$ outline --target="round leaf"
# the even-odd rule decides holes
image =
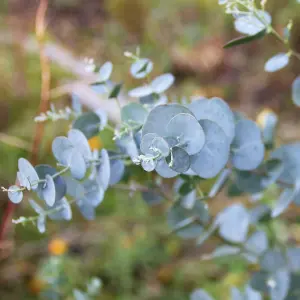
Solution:
[[[70,167],[70,171],[72,175],[75,179],[79,180],[83,179],[86,173],[86,164],[84,159],[82,155],[78,150],[75,149],[74,148],[70,157],[70,161],[69,163]]]
[[[75,129],[71,129],[68,133],[68,138],[69,140],[76,149],[77,150],[80,152],[85,160],[90,160],[92,156],[91,150],[89,146],[88,141],[84,134],[79,130]]]
[[[122,122],[126,123],[130,125],[134,125],[138,124],[143,125],[145,121],[148,114],[148,112],[143,106],[143,105],[136,103],[131,103],[122,107],[121,114],[121,116]]]
[[[153,68],[153,64],[149,59],[145,58],[141,58],[137,60],[131,65],[130,72],[133,77],[138,79],[143,78],[149,74],[152,70]]]
[[[292,88],[292,99],[294,104],[300,107],[300,76],[299,76],[293,81]]]
[[[99,185],[96,181],[92,180],[86,180],[83,185],[84,185],[85,193],[85,203],[86,203],[95,207],[99,205],[103,200],[104,196],[104,191],[103,187]]]
[[[177,139],[179,145],[190,155],[192,155],[200,151],[204,145],[205,141],[205,137],[204,132],[201,126],[195,117],[190,114],[184,113],[180,113],[175,116],[171,119],[167,125],[168,137],[173,137]]]
[[[21,188],[15,185],[11,186],[10,185],[8,193],[8,197],[10,200],[12,202],[16,204],[20,203],[22,201],[23,197],[23,192],[19,189]]]
[[[156,160],[155,162],[152,158],[152,155],[147,155],[145,156],[149,158],[147,159],[142,160],[141,165],[146,172],[150,172],[154,170],[156,166]]]
[[[236,30],[241,33],[249,35],[254,35],[266,28],[266,24],[271,24],[271,18],[270,14],[264,11],[258,11],[259,19],[253,15],[246,15],[238,16],[234,23],[235,27]],[[265,20],[264,21],[263,23],[260,19],[261,19]]]
[[[191,169],[198,174],[201,178],[210,178],[214,177],[224,168],[228,161],[229,157],[230,150],[230,146],[227,138],[223,130],[215,123],[209,120],[201,120],[200,123],[204,131],[205,137],[205,143],[201,151],[191,157]]]
[[[108,61],[109,62],[104,63],[101,67],[98,74],[98,77],[97,81],[102,82],[106,82],[110,77],[113,69],[113,65],[112,63]]]
[[[233,204],[225,209],[224,211],[220,213],[218,217],[219,231],[220,235],[226,240],[235,243],[243,243],[246,239],[250,222],[249,214],[242,204]]]
[[[48,215],[51,220],[71,220],[72,218],[72,213],[71,208],[69,203],[65,197],[62,197],[58,202],[57,200],[52,208],[51,206],[51,209],[55,209],[56,207],[57,211],[56,212]]]
[[[62,198],[65,196],[66,192],[67,189],[66,184],[62,176],[57,176],[54,178],[55,190],[55,202],[57,202]],[[48,165],[37,165],[35,168],[37,173],[40,178],[45,180],[46,179],[46,175],[48,175],[52,176],[58,172],[56,169]],[[44,201],[42,189],[43,190],[44,183],[39,183],[37,192],[39,197]]]
[[[170,88],[170,86],[174,83],[175,79],[173,75],[169,73],[165,74],[164,74],[157,77],[151,82],[151,86],[154,92],[158,94],[165,92],[166,90]]]
[[[19,183],[23,188],[24,186],[27,190],[31,190],[31,186],[29,181],[27,177],[25,176],[26,175],[20,172],[17,172],[17,178],[19,182]]]
[[[153,93],[153,91],[152,87],[148,85],[144,85],[133,89],[128,92],[129,96],[134,98],[138,98],[147,96]]]
[[[28,179],[31,185],[32,190],[36,190],[38,186],[39,177],[35,169],[28,160],[24,159],[25,158],[20,158],[18,161],[18,165],[19,171],[25,175]]]
[[[232,144],[232,152],[233,152],[231,160],[234,167],[240,170],[252,170],[256,168],[260,165],[263,160],[264,156],[264,144],[262,143],[260,130],[254,122],[249,120],[242,120],[237,123],[236,128],[236,134]]]
[[[266,72],[275,72],[283,68],[288,65],[289,61],[289,55],[285,53],[280,53],[270,58],[265,64],[264,68]]]
[[[235,132],[235,120],[234,115],[229,107],[226,102],[219,98],[215,98],[209,99],[202,98],[194,101],[189,104],[188,107],[192,112],[195,116],[198,121],[203,120],[209,120],[218,124],[225,133],[229,141],[230,144],[233,139]]]
[[[98,172],[97,180],[103,189],[105,190],[107,189],[109,185],[111,169],[110,168],[110,161],[108,153],[106,149],[102,149],[101,152],[100,157],[101,163]]]
[[[69,164],[69,160],[72,153],[73,147],[73,146],[69,139],[65,137],[57,137],[53,140],[52,147],[52,151],[54,156],[59,163],[65,166],[66,166]]]
[[[287,144],[280,147],[273,151],[270,155],[271,158],[281,160],[283,164],[283,170],[280,175],[278,179],[280,181],[287,184],[294,184],[296,181],[300,176],[300,162],[299,158],[300,152],[300,143],[295,143],[291,144]]]
[[[171,149],[171,153],[166,159],[170,168],[176,172],[181,173],[186,172],[190,167],[190,158],[187,152],[183,149],[179,147],[174,147]]]
[[[167,137],[168,135],[167,126],[169,122],[172,118],[178,114],[182,113],[193,114],[187,108],[181,105],[177,104],[167,104],[163,105],[160,105],[151,110],[142,129],[142,136],[143,136],[148,133],[154,133],[162,137]]]
[[[45,182],[41,191],[42,191],[42,196],[48,206],[50,206],[50,207],[54,205],[56,197],[55,184],[53,178],[48,174],[46,174],[45,177],[46,182]]]
[[[163,159],[158,160],[155,168],[156,171],[161,177],[166,178],[171,178],[177,176],[179,173],[171,169],[168,165],[165,158],[161,158]]]
[[[74,122],[72,127],[81,131],[86,137],[88,139],[92,138],[94,136],[98,135],[99,132],[102,124],[99,115],[94,112],[86,112],[79,116]]]
[[[151,133],[144,135],[141,141],[140,148],[143,154],[150,154],[154,156],[161,152],[162,157],[166,157],[169,155],[170,149],[168,143],[162,138],[155,134]]]

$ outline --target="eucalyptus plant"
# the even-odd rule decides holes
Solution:
[[[20,203],[27,193],[32,195],[28,201],[37,215],[30,217],[21,217],[12,221],[17,224],[34,223],[41,233],[45,232],[48,219],[53,221],[72,220],[72,209],[78,209],[85,219],[91,220],[95,218],[95,211],[101,204],[107,190],[122,181],[129,164],[139,165],[145,172],[152,172],[155,179],[149,186],[138,185],[135,190],[140,190],[143,198],[150,204],[166,200],[170,202],[167,217],[170,230],[185,239],[194,239],[199,246],[212,236],[218,236],[223,242],[207,257],[239,256],[249,264],[259,264],[259,269],[251,274],[249,281],[243,290],[232,287],[231,300],[260,300],[265,296],[273,300],[291,300],[300,298],[299,274],[300,270],[300,248],[282,243],[268,233],[270,222],[286,211],[291,204],[300,205],[300,142],[281,145],[276,145],[275,136],[278,120],[275,114],[269,113],[260,127],[241,113],[231,109],[225,100],[217,97],[209,98],[195,97],[184,103],[179,99],[170,104],[166,93],[175,81],[174,75],[167,73],[151,79],[153,64],[150,59],[141,57],[139,52],[134,54],[125,51],[125,56],[131,61],[130,74],[143,82],[136,88],[129,90],[128,95],[134,101],[120,107],[121,123],[112,128],[105,111],[98,109],[94,111],[83,111],[78,95],[73,94],[71,107],[57,112],[53,106],[50,111],[35,118],[37,122],[65,119],[71,121],[71,128],[65,136],[56,137],[52,144],[52,151],[57,164],[53,166],[42,164],[34,166],[24,158],[19,158],[16,184],[3,189],[13,203]],[[220,4],[226,5],[226,12],[234,16],[236,29],[247,36],[231,42],[226,47],[233,46],[253,40],[270,33],[277,34],[271,26],[271,17],[264,9],[264,0],[259,10],[252,0],[219,0]],[[126,92],[122,84],[111,82],[112,62],[107,62],[98,69],[92,68],[98,80],[89,86],[93,91],[109,99],[118,99],[121,92]],[[210,203],[222,190],[231,197],[248,194],[252,200],[251,209],[242,203],[229,204],[213,218],[210,212]],[[115,149],[91,150],[88,140],[96,136],[104,129],[113,130]],[[271,73],[287,65],[291,56],[300,57],[293,49],[284,54],[279,53],[266,62],[265,70]],[[292,98],[295,105],[300,105],[300,80],[298,76],[292,85]],[[197,289],[190,296],[190,300],[209,300],[213,298],[202,289]],[[265,201],[264,195],[274,191],[279,192],[278,200]],[[173,187],[168,196],[162,188],[164,181]],[[209,191],[204,193],[200,187],[207,181],[210,185]]]

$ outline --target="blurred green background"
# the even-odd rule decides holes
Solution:
[[[114,64],[113,80],[124,80],[128,88],[139,84],[129,76],[129,63],[123,55],[125,51],[134,51],[139,45],[143,56],[152,59],[155,67],[153,75],[171,71],[176,77],[176,83],[169,96],[187,97],[197,95],[222,97],[233,107],[253,118],[266,106],[280,115],[279,139],[286,142],[300,139],[300,111],[292,105],[290,91],[291,82],[300,71],[299,61],[293,60],[289,67],[272,75],[263,71],[264,61],[285,48],[272,37],[228,50],[223,50],[222,45],[239,34],[234,31],[231,17],[225,15],[223,7],[219,7],[216,0],[51,0],[47,12],[47,43],[56,47],[51,54],[51,89],[76,77],[72,70],[64,68],[61,64],[63,52],[71,53],[78,62],[85,57],[93,57],[97,66],[110,59]],[[192,241],[184,241],[169,233],[165,217],[166,205],[148,206],[138,193],[132,195],[126,191],[112,189],[97,210],[98,216],[94,222],[86,222],[77,212],[70,223],[49,224],[47,234],[40,235],[34,226],[11,226],[5,240],[0,246],[0,299],[43,299],[38,292],[43,290],[41,270],[50,263],[53,255],[48,249],[49,242],[58,236],[67,243],[68,249],[60,259],[65,277],[66,294],[73,287],[81,288],[91,277],[98,276],[104,283],[100,299],[137,300],[155,299],[168,300],[187,299],[190,292],[197,287],[204,287],[218,299],[225,299],[231,285],[241,285],[247,278],[249,269],[243,261],[233,260],[204,261],[200,259],[202,255],[209,252],[219,240],[212,240],[200,248],[196,247]],[[7,186],[15,180],[18,157],[30,155],[35,126],[33,119],[37,114],[40,100],[41,76],[39,54],[35,45],[35,18],[38,4],[37,0],[1,0],[0,5],[0,170],[0,185]],[[290,43],[300,53],[300,5],[293,1],[268,0],[266,9],[272,14],[274,26],[280,33],[291,18],[295,22]],[[51,163],[51,143],[54,136],[67,133],[68,122],[62,121],[55,123],[47,123],[40,149],[39,162]],[[299,240],[299,225],[289,226],[290,218],[275,224],[285,235]],[[213,214],[232,201],[221,194],[211,205]],[[23,215],[34,215],[25,200],[16,210],[15,217]],[[104,147],[109,147],[112,136],[107,131],[100,135]],[[4,213],[7,203],[6,194],[0,193],[0,215]],[[70,103],[70,99],[66,96],[54,100],[58,108]],[[134,177],[143,176],[134,168]]]

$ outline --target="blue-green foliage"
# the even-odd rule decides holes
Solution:
[[[83,113],[77,96],[73,95],[73,108],[77,115],[66,136],[56,137],[52,144],[52,152],[58,164],[54,167],[43,164],[35,166],[22,157],[18,162],[17,183],[6,190],[12,203],[21,203],[24,192],[29,191],[36,195],[36,199],[28,201],[37,215],[29,218],[22,217],[14,223],[36,222],[39,232],[45,232],[47,219],[55,221],[69,221],[72,217],[72,202],[86,220],[95,219],[97,207],[103,202],[106,190],[122,181],[126,172],[126,182],[130,182],[132,173],[127,170],[128,165],[139,165],[147,172],[152,172],[153,180],[145,185],[132,186],[132,190],[141,192],[143,198],[150,206],[169,200],[167,219],[170,231],[185,239],[195,239],[199,246],[213,235],[224,242],[209,255],[212,259],[227,256],[240,256],[248,264],[259,263],[260,269],[252,274],[249,282],[242,291],[236,288],[231,289],[232,300],[262,300],[265,293],[273,300],[296,299],[292,297],[299,289],[295,283],[300,267],[299,261],[300,253],[299,247],[283,248],[270,242],[262,224],[265,219],[270,220],[284,212],[292,202],[300,206],[300,143],[287,144],[275,148],[275,130],[278,120],[275,114],[265,121],[262,128],[238,112],[232,111],[226,101],[220,98],[196,98],[183,104],[169,103],[166,93],[175,81],[174,76],[168,73],[149,80],[153,65],[149,59],[133,56],[130,72],[137,80],[147,76],[147,83],[129,91],[129,96],[138,99],[120,108],[121,123],[114,130],[115,149],[91,150],[88,139],[96,136],[106,127],[111,130],[106,114],[102,109]],[[228,187],[228,193],[232,196],[246,193],[258,201],[265,191],[274,187],[280,191],[279,199],[268,203],[256,203],[250,208],[240,203],[231,204],[214,217],[210,216],[209,203],[224,187]],[[110,81],[113,67],[109,61],[97,71],[98,81],[91,85],[92,91],[110,98],[118,98],[124,86]],[[248,35],[256,34],[272,22],[267,12],[261,13],[267,24],[250,16],[236,16],[235,26],[237,30]],[[267,63],[267,70],[274,71],[287,63],[286,56],[274,57]],[[199,288],[191,294],[191,300],[210,300],[214,298]],[[299,81],[297,77],[293,85],[293,101],[299,105]],[[200,187],[206,179],[211,179],[209,192],[203,193]],[[165,180],[172,187],[169,195],[163,188]],[[227,5],[230,1],[218,1]],[[250,18],[254,23],[246,25]],[[177,177],[174,181],[167,179]]]

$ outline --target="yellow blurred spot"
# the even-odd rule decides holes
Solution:
[[[38,278],[34,277],[29,281],[28,286],[29,290],[31,293],[36,295],[40,293],[43,289],[45,285],[45,282]]]
[[[256,122],[260,128],[264,128],[266,123],[267,118],[270,114],[275,115],[275,114],[271,109],[265,108],[267,109],[264,109],[259,113],[257,117]]]
[[[64,254],[67,250],[68,249],[68,245],[67,245],[66,241],[60,238],[56,238],[58,239],[53,239],[48,245],[48,251],[53,255],[60,255]]]
[[[124,249],[131,249],[133,245],[133,241],[134,242],[132,238],[129,236],[127,235],[123,237],[121,241],[121,244]]]
[[[229,286],[238,286],[242,284],[244,280],[244,278],[242,274],[240,273],[230,273],[226,275],[223,280],[224,285]]]
[[[103,145],[100,137],[99,136],[95,136],[91,138],[88,141],[89,145],[92,151],[93,150],[97,150],[101,149]]]

